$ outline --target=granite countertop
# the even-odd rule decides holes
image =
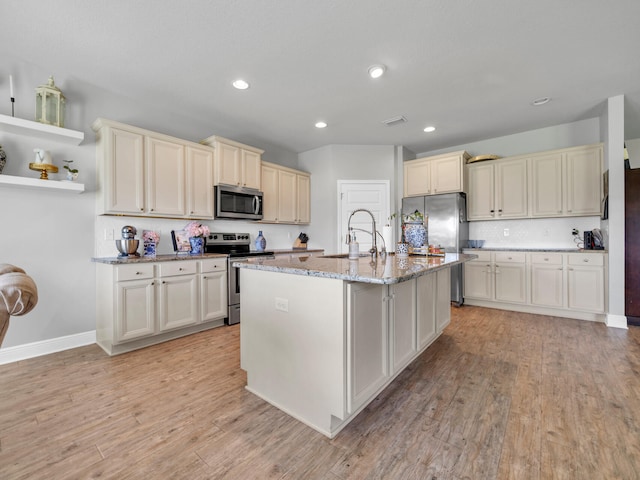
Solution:
[[[235,267],[298,275],[321,277],[357,282],[381,284],[394,284],[409,280],[423,275],[477,258],[474,254],[462,254],[448,253],[443,257],[410,256],[405,258],[401,258],[394,255],[388,255],[385,262],[380,258],[373,264],[369,255],[359,257],[358,261],[344,258],[310,257],[279,259],[254,258],[233,264]]]
[[[177,254],[168,254],[152,256],[146,256],[132,257],[130,256],[121,258],[117,257],[108,257],[92,258],[92,262],[117,265],[122,264],[145,263],[174,261],[197,260],[211,258],[225,258],[228,256],[224,254],[212,254],[206,253],[201,255]]]
[[[608,250],[594,250],[574,248],[505,248],[501,247],[501,248],[484,247],[482,248],[464,248],[462,251],[467,252],[495,251],[524,252],[542,252],[575,253],[608,253]]]
[[[310,252],[314,253],[319,252],[324,252],[324,249],[309,249],[311,248],[303,249],[295,249],[291,248],[289,249],[274,249],[272,250],[268,249],[266,250],[273,251],[275,255],[280,254],[301,253]]]

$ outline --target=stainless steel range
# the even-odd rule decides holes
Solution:
[[[239,323],[240,319],[240,269],[232,267],[232,262],[244,261],[257,256],[265,258],[274,258],[274,253],[271,251],[251,251],[250,246],[250,233],[210,233],[207,239],[205,247],[205,253],[216,253],[228,255],[228,264],[227,268],[228,276],[228,316],[224,321],[230,325]]]

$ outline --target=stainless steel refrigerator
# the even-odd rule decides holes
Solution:
[[[427,243],[444,248],[446,253],[461,253],[466,246],[469,238],[469,232],[466,209],[466,197],[464,193],[452,193],[417,197],[407,197],[402,199],[402,213],[406,215],[419,211],[425,216],[425,225],[427,229]],[[451,301],[459,306],[463,303],[462,289],[463,285],[463,272],[462,265],[457,265],[451,268]]]

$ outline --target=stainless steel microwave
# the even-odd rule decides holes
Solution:
[[[261,220],[263,216],[263,194],[260,190],[244,187],[225,185],[217,185],[215,188],[215,217],[219,218]]]

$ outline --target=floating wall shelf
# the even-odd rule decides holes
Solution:
[[[43,180],[36,178],[32,178],[15,176],[0,174],[0,189],[4,185],[21,188],[34,189],[45,189],[82,193],[85,189],[84,184],[74,182],[50,180]]]
[[[77,131],[44,124],[37,122],[0,114],[0,130],[8,133],[24,135],[44,139],[51,140],[73,145],[79,145],[84,139],[84,132]]]

